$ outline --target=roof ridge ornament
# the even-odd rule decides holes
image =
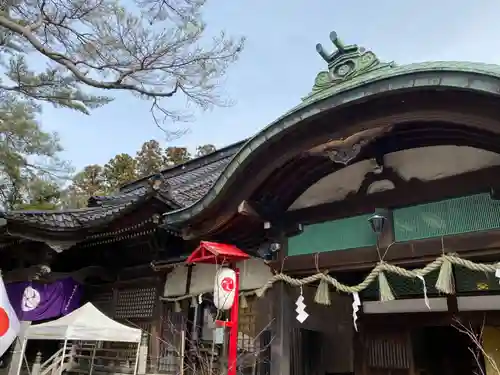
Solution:
[[[316,49],[319,54],[328,64],[328,71],[321,71],[317,76],[311,93],[303,100],[307,99],[318,92],[366,73],[383,68],[391,68],[395,66],[395,62],[381,62],[374,53],[356,45],[345,45],[338,37],[336,31],[330,32],[330,39],[337,49],[333,52],[328,54],[320,42],[316,45]]]

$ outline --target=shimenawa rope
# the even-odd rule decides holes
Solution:
[[[395,298],[384,272],[393,273],[408,278],[421,278],[436,270],[440,270],[438,278],[435,286],[438,291],[447,294],[454,294],[454,289],[452,272],[453,270],[453,265],[460,266],[476,272],[495,273],[497,269],[500,269],[500,263],[491,264],[477,263],[461,258],[454,254],[443,254],[432,262],[428,264],[423,268],[410,270],[381,261],[377,264],[361,283],[351,286],[343,284],[333,277],[325,273],[319,272],[313,275],[302,278],[294,278],[281,272],[276,274],[267,281],[262,287],[255,290],[242,292],[240,293],[241,303],[243,307],[247,305],[246,297],[253,295],[260,297],[277,282],[281,281],[295,287],[299,287],[320,281],[314,302],[325,305],[330,305],[329,284],[338,291],[351,294],[360,292],[364,290],[373,282],[377,279],[379,284],[380,301],[387,301],[394,300]],[[185,295],[177,297],[169,298],[161,296],[161,300],[176,303],[176,310],[180,309],[179,301],[195,297],[194,295]]]

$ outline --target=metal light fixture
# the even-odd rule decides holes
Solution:
[[[370,224],[372,230],[375,234],[379,235],[383,232],[385,225],[388,220],[387,210],[383,209],[376,209],[375,212],[368,220]]]
[[[264,260],[269,261],[273,259],[275,254],[281,250],[281,245],[275,242],[271,243],[267,242],[263,244],[257,249],[257,255]]]

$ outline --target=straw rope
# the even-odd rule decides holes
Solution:
[[[330,285],[338,291],[349,294],[358,293],[364,290],[373,282],[378,279],[380,290],[380,298],[382,301],[393,300],[393,296],[386,278],[384,272],[395,274],[408,278],[421,278],[436,270],[440,270],[439,276],[435,286],[442,293],[450,294],[454,292],[452,270],[453,265],[463,267],[476,272],[495,273],[497,269],[500,269],[500,263],[489,264],[479,263],[464,259],[454,254],[444,254],[427,264],[424,268],[410,270],[382,261],[377,264],[360,284],[350,286],[343,284],[333,277],[325,273],[319,272],[313,275],[302,278],[294,278],[281,272],[276,274],[267,281],[261,288],[250,291],[241,292],[239,297],[244,298],[253,295],[260,297],[277,282],[281,281],[295,287],[301,287],[315,282],[320,281],[320,286],[315,301],[321,304],[329,304],[328,290],[324,284]],[[162,301],[172,302],[176,302],[195,297],[194,295],[184,295],[182,296],[170,298],[166,297],[160,297]],[[318,299],[318,294],[325,296]]]

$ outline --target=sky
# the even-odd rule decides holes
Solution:
[[[224,93],[235,102],[230,108],[218,108],[198,114],[193,122],[179,124],[165,124],[166,128],[188,127],[190,132],[174,142],[166,142],[164,133],[157,128],[149,112],[150,104],[126,93],[118,93],[114,102],[96,110],[89,116],[63,109],[45,108],[41,118],[44,129],[58,132],[65,150],[62,156],[78,170],[89,164],[103,164],[118,153],[134,154],[144,142],[154,138],[166,146],[186,146],[193,149],[198,145],[210,143],[219,148],[251,136],[300,102],[300,98],[310,93],[317,72],[326,69],[326,64],[316,52],[315,46],[319,41],[328,50],[334,50],[328,36],[333,29],[345,44],[357,44],[371,50],[382,60],[404,64],[423,61],[456,60],[477,61],[500,64],[500,52],[498,40],[500,33],[500,0],[409,0],[405,1],[387,0],[372,1],[366,0],[337,1],[325,0],[208,0],[204,16],[210,31],[224,30],[231,35],[247,37],[246,45],[239,61],[229,70],[223,86]]]

